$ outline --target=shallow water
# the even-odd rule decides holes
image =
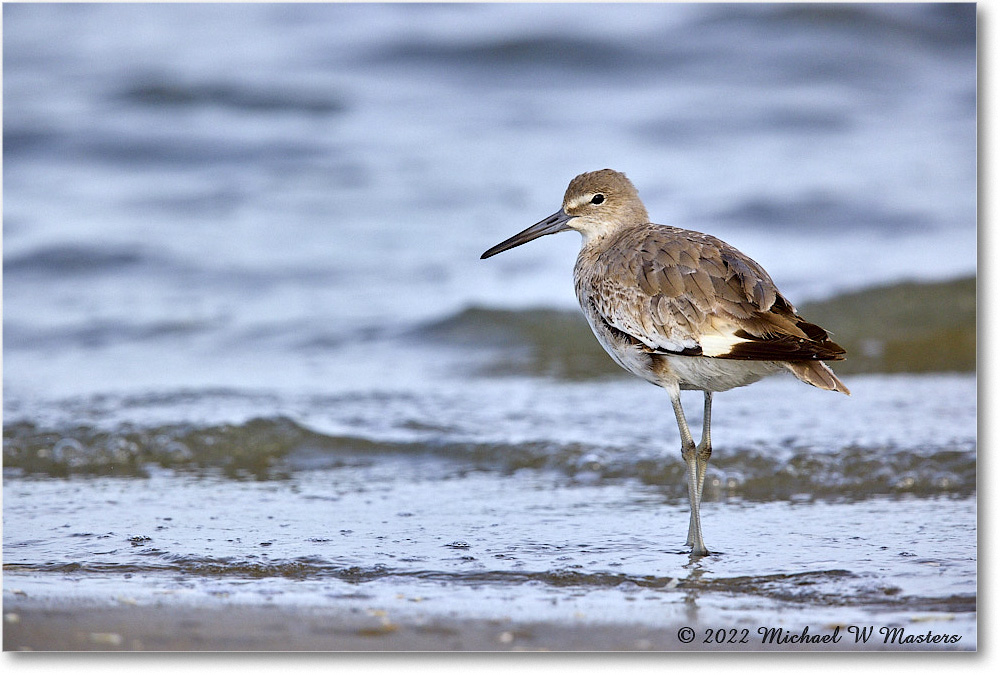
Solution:
[[[54,533],[35,541],[21,541],[22,527],[9,526],[5,581],[9,601],[16,590],[45,605],[71,603],[223,606],[228,603],[357,608],[385,613],[393,618],[445,616],[536,621],[627,623],[663,628],[682,620],[696,629],[775,625],[826,633],[837,625],[888,625],[962,635],[961,648],[974,648],[976,597],[975,505],[973,499],[874,499],[858,503],[749,503],[734,500],[706,505],[704,526],[721,548],[710,558],[692,562],[681,546],[687,510],[650,488],[631,483],[598,487],[568,483],[556,476],[530,470],[503,479],[478,473],[435,481],[390,464],[393,476],[368,471],[354,493],[341,471],[323,471],[284,489],[259,484],[154,478],[141,484],[96,480],[84,489],[90,504],[51,509],[10,507],[9,519]],[[37,483],[7,491],[12,502],[65,500],[66,488]],[[87,530],[76,527],[84,511]]]
[[[143,427],[132,419],[101,430],[93,426],[35,428],[10,423],[5,431],[5,590],[26,593],[42,604],[85,600],[101,603],[282,603],[295,606],[344,606],[405,616],[449,615],[522,620],[625,622],[664,627],[683,619],[697,628],[769,625],[893,625],[963,634],[962,649],[976,645],[975,377],[971,376],[887,376],[853,378],[851,399],[805,390],[789,376],[717,396],[715,445],[702,516],[712,557],[693,561],[682,546],[688,521],[683,469],[664,393],[641,382],[474,381],[463,408],[441,394],[285,401],[301,421],[253,418],[257,406],[281,407],[278,397],[224,396],[230,418],[240,406],[245,423]],[[189,395],[110,406],[150,420],[214,407]]]
[[[695,562],[682,552],[688,513],[676,429],[665,394],[618,371],[576,319],[570,271],[578,240],[554,236],[485,262],[481,251],[557,209],[567,181],[578,172],[611,166],[629,173],[657,221],[715,233],[760,261],[795,304],[878,283],[976,273],[976,100],[974,7],[966,6],[354,5],[4,5],[4,597],[59,605],[70,601],[330,604],[414,614],[671,624],[882,622],[962,632],[961,649],[976,645],[976,376],[853,375],[849,399],[779,377],[717,397],[704,515],[707,542],[718,554]],[[686,395],[692,426],[700,425],[700,400]]]

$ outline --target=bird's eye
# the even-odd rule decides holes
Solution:
[[[591,198],[591,203],[595,204],[602,204],[605,200],[605,195],[598,193]]]

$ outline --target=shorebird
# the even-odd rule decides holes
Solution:
[[[702,535],[700,508],[706,470],[712,449],[710,431],[713,394],[756,382],[766,375],[788,370],[800,380],[817,388],[851,394],[824,361],[843,360],[846,351],[828,338],[826,330],[805,321],[779,291],[767,272],[756,262],[732,246],[709,234],[652,223],[633,183],[621,172],[606,169],[579,175],[570,182],[559,211],[482,253],[482,260],[545,235],[572,229],[582,234],[582,245],[573,271],[576,294],[586,319],[601,345],[621,368],[668,391],[680,434],[682,459],[686,462],[688,494],[691,508],[687,542],[693,556],[709,555]],[[680,390],[704,391],[703,431],[700,443],[696,447],[681,404]]]

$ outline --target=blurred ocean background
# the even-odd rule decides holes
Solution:
[[[809,618],[934,615],[975,639],[976,479],[975,283],[977,242],[976,19],[974,4],[813,5],[7,4],[3,8],[3,363],[5,605],[28,593],[53,598],[127,583],[135,597],[181,587],[217,603],[222,583],[227,598],[392,604],[401,595],[431,598],[422,609],[560,619],[581,614],[623,621],[664,621],[674,614],[648,611],[695,595],[719,613],[733,595]],[[667,395],[621,371],[601,351],[576,309],[570,273],[579,243],[575,234],[548,237],[485,262],[480,252],[558,209],[567,182],[578,173],[608,167],[628,173],[656,222],[710,232],[760,261],[790,300],[849,347],[847,399],[780,378],[717,396],[704,522],[707,544],[722,555],[701,562],[695,579],[682,552],[687,519],[683,464]],[[699,425],[698,397],[691,394],[689,419]]]

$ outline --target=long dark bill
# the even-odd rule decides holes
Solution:
[[[542,236],[559,232],[568,229],[567,223],[573,218],[561,210],[491,248],[481,255],[481,259],[485,259],[502,252],[521,245]]]

